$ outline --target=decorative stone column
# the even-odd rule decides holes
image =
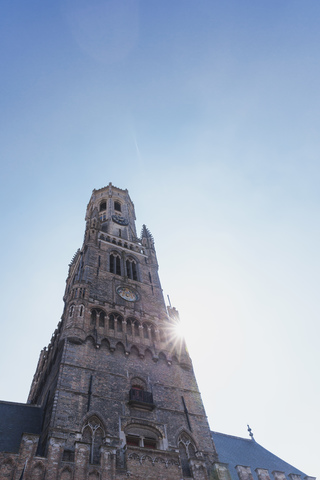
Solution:
[[[159,343],[160,343],[161,339],[160,341],[160,333],[159,329],[155,328],[156,342]]]
[[[48,457],[46,480],[58,480],[58,472],[60,467],[64,446],[66,440],[59,438],[51,437],[49,441],[48,452],[47,459]]]
[[[80,442],[76,442],[75,445],[75,469],[74,478],[77,480],[86,480],[87,476],[87,471],[89,462],[90,450],[90,445],[86,443]]]
[[[253,480],[253,476],[250,468],[251,467],[238,465],[235,467],[236,469],[240,480]]]
[[[194,480],[209,480],[208,477],[206,466],[204,461],[200,459],[190,459],[189,463]]]
[[[143,326],[141,323],[139,326],[139,339],[141,343],[143,340]]]
[[[100,447],[101,459],[101,480],[115,480],[116,462],[116,453],[115,449],[110,449],[110,447],[106,446],[102,446]]]
[[[214,476],[218,477],[219,480],[231,480],[231,476],[228,467],[228,465],[223,463],[214,463],[213,470],[216,475]]]
[[[258,468],[255,470],[257,474],[259,480],[270,480],[269,470],[261,468]],[[291,479],[294,480],[299,480],[297,479]]]
[[[25,478],[28,478],[28,472],[32,470],[30,468],[37,449],[39,439],[39,435],[30,434],[24,433],[21,440],[19,452],[19,459],[16,467],[14,476],[14,480],[19,480],[22,472],[24,468]]]
[[[287,476],[289,476],[291,480],[301,480],[301,475],[297,474],[293,474],[291,473]]]
[[[123,319],[122,322],[122,331],[123,335],[126,335],[127,331],[127,324],[125,319]]]
[[[286,480],[286,477],[284,472],[277,471],[273,471],[272,473],[275,479],[276,480]]]

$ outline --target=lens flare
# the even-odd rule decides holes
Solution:
[[[172,323],[167,329],[167,335],[169,342],[171,346],[172,353],[175,353],[179,358],[182,354],[187,352],[184,336],[184,333],[182,325],[179,320],[176,322]]]
[[[184,338],[184,333],[183,324],[182,326],[181,322],[177,322],[174,326],[173,328],[173,332],[175,336],[179,339],[183,340]]]

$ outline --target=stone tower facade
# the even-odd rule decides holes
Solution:
[[[179,480],[190,477],[199,480],[209,480],[218,459],[190,359],[183,341],[175,334],[175,326],[179,319],[178,312],[173,308],[166,308],[158,274],[158,264],[152,235],[144,225],[139,238],[136,231],[134,206],[127,191],[110,185],[93,192],[86,211],[86,227],[83,245],[76,253],[70,264],[64,298],[65,306],[61,321],[53,335],[49,346],[42,351],[30,391],[28,405],[41,405],[43,413],[40,438],[31,435],[25,438],[25,456],[21,454],[21,467],[28,454],[33,460],[25,464],[24,480],[38,478],[33,471],[37,462],[43,479],[50,480],[120,480],[128,477],[137,480]]]

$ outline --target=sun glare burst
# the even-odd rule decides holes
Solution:
[[[176,351],[176,353],[180,356],[185,350],[186,352],[186,347],[183,328],[181,323],[180,322],[176,322],[169,327],[167,331],[168,339],[172,346],[172,351]]]
[[[179,339],[185,340],[184,339],[184,330],[183,326],[181,322],[179,322],[175,324],[173,328],[173,334]]]

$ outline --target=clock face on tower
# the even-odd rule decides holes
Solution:
[[[117,287],[116,291],[119,296],[125,300],[131,302],[137,301],[139,299],[139,295],[136,291],[131,288],[124,286],[121,286]]]
[[[116,223],[120,225],[126,226],[129,223],[128,220],[123,217],[119,215],[114,214],[113,216],[112,214],[112,220]]]

